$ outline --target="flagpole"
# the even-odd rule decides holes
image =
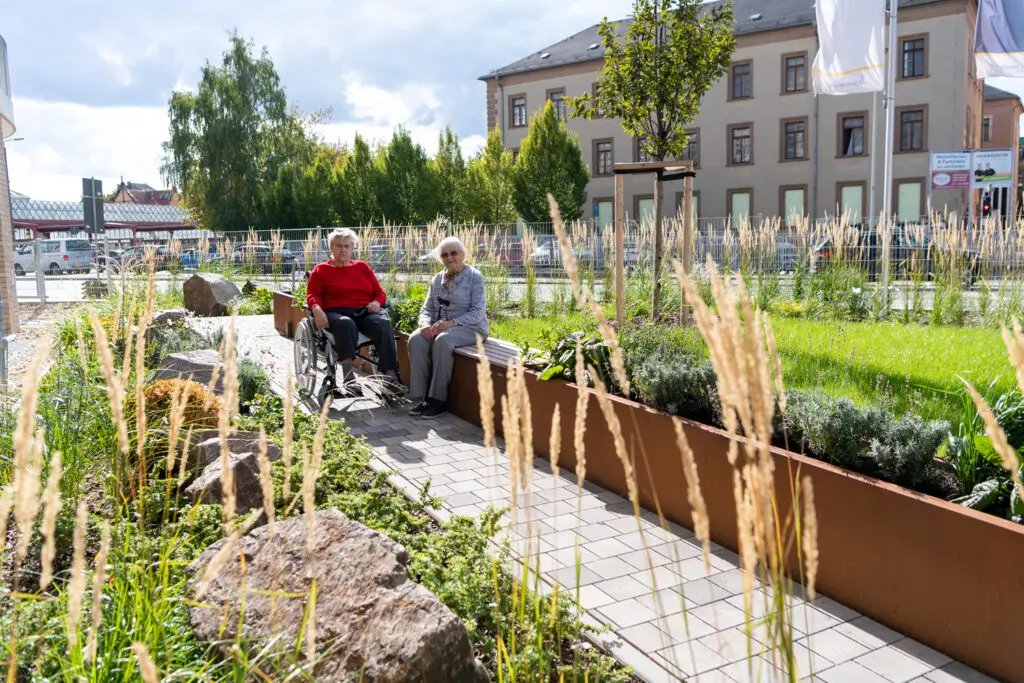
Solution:
[[[878,90],[872,92],[872,107],[869,119],[871,123],[871,130],[869,154],[869,164],[870,168],[869,175],[869,203],[868,228],[874,227],[877,216],[876,209],[877,209],[876,202],[877,136],[878,126],[874,123],[878,110]]]
[[[892,215],[894,119],[895,111],[895,91],[896,51],[898,36],[898,0],[889,0],[889,40],[886,55],[887,80],[885,102],[885,138],[882,219],[888,224]],[[883,244],[882,254],[882,269],[883,305],[888,305],[889,257],[888,245]]]

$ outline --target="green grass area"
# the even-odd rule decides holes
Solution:
[[[832,395],[848,397],[860,405],[887,404],[896,415],[912,411],[928,419],[947,419],[954,425],[960,421],[961,402],[947,392],[960,392],[964,387],[961,377],[971,382],[984,394],[995,380],[994,392],[999,393],[1013,389],[1014,377],[999,331],[991,329],[904,325],[889,323],[821,321],[775,316],[772,321],[783,363],[783,376],[786,387],[792,389],[821,389]],[[491,336],[549,351],[558,340],[575,330],[596,331],[596,326],[590,316],[571,314],[565,316],[491,321]]]
[[[965,387],[960,378],[968,380],[984,393],[995,379],[994,391],[1009,391],[1015,378],[999,331],[990,329],[899,325],[891,323],[849,322],[821,322],[802,319],[775,317],[772,322],[782,359],[784,383],[789,388],[820,388],[829,393],[848,397],[861,404],[889,402],[896,414],[911,411],[932,419],[946,419],[955,424],[960,418],[960,401],[944,392],[958,392]]]
[[[571,313],[561,316],[549,317],[503,319],[492,320],[490,324],[490,336],[508,341],[520,346],[524,345],[544,351],[550,351],[558,341],[576,331],[597,332],[597,322],[588,314]]]

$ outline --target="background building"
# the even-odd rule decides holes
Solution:
[[[814,97],[810,69],[818,48],[813,4],[807,0],[733,0],[737,46],[729,72],[708,91],[692,127],[688,157],[697,163],[694,207],[700,219],[783,216],[799,213],[819,217],[847,212],[858,222],[870,210],[869,185],[871,163],[876,169],[876,212],[881,210],[884,126],[880,92],[874,109],[872,94]],[[983,84],[975,75],[972,41],[978,0],[901,0],[895,61],[897,72],[893,175],[893,210],[901,220],[915,220],[926,213],[930,152],[1002,146],[1017,148],[1020,98],[993,88],[983,97]],[[490,128],[500,124],[505,146],[515,152],[526,134],[530,117],[550,99],[557,105],[562,99],[593,91],[603,63],[603,50],[596,25],[481,77],[487,86],[487,121]],[[612,221],[614,188],[610,162],[642,161],[636,140],[627,136],[617,119],[568,120],[568,127],[578,135],[591,176],[584,216],[603,224]],[[653,211],[652,179],[626,176],[625,211],[634,218]],[[965,191],[935,191],[934,207],[961,212],[968,206]],[[665,185],[665,213],[672,215],[680,208],[682,182]],[[618,30],[623,34],[628,20],[621,21]]]

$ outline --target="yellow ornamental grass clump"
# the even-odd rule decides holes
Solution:
[[[221,399],[210,391],[206,386],[196,381],[176,378],[155,381],[146,386],[143,391],[147,416],[150,423],[169,415],[173,395],[181,393],[187,386],[188,399],[184,414],[183,425],[193,426],[216,427],[218,423],[218,415],[221,408]],[[127,399],[126,414],[135,416],[135,397],[133,393]]]

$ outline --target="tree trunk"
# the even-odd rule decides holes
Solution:
[[[661,300],[661,282],[663,254],[664,249],[662,225],[662,206],[663,202],[662,181],[659,174],[655,176],[654,193],[654,237],[653,260],[653,278],[651,316],[652,322],[657,322],[660,316]]]

